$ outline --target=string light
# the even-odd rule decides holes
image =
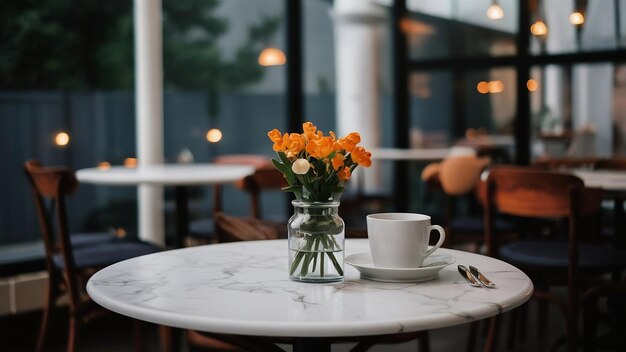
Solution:
[[[500,93],[504,91],[504,86],[503,82],[499,80],[494,80],[496,81],[491,81],[488,83],[488,87],[489,93],[496,94],[496,93]]]
[[[65,132],[60,132],[55,135],[54,140],[56,145],[61,147],[65,146],[69,144],[70,138],[69,134]]]
[[[126,158],[124,161],[124,166],[127,168],[136,168],[138,162],[136,158]]]
[[[488,8],[486,14],[489,19],[496,20],[502,19],[504,16],[504,12],[501,6],[495,1],[494,1],[492,5]]]
[[[102,170],[107,170],[111,168],[111,164],[109,162],[105,161],[101,162],[100,162],[97,167]]]
[[[489,82],[483,81],[482,81],[477,84],[477,91],[482,94],[486,94],[489,92],[488,83]]]
[[[548,32],[548,28],[546,24],[541,20],[537,20],[536,22],[531,25],[530,30],[532,34],[538,37],[542,37],[547,35]]]
[[[222,133],[219,129],[215,128],[214,128],[212,129],[211,129],[207,132],[206,137],[207,141],[212,142],[210,143],[215,143],[219,142],[222,138]]]
[[[258,61],[259,65],[264,66],[278,66],[286,64],[286,57],[282,50],[276,48],[270,47],[262,50],[258,57]]]
[[[569,22],[573,25],[582,25],[585,21],[584,15],[581,12],[577,11],[570,14],[569,18]]]
[[[529,79],[527,82],[527,89],[531,92],[533,92],[537,90],[538,88],[538,83],[537,81],[533,79]]]

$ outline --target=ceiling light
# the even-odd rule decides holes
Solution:
[[[496,2],[494,2],[487,10],[486,14],[489,19],[496,20],[502,19],[504,16],[504,12],[501,6]]]
[[[584,15],[580,12],[577,11],[570,14],[569,18],[569,22],[573,25],[582,25],[585,21]]]
[[[264,66],[278,66],[286,64],[286,57],[282,50],[276,48],[270,47],[262,50],[259,56],[258,61],[259,65]]]

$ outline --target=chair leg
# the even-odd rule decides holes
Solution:
[[[570,312],[566,324],[566,338],[567,350],[570,352],[577,352],[577,344],[578,328],[577,324],[578,320],[574,315],[575,313]]]
[[[47,290],[45,304],[43,311],[41,323],[35,352],[43,352],[44,350],[45,342],[47,334],[50,321],[53,315],[53,310],[55,309],[56,297],[55,291],[53,287],[54,283],[52,282],[52,278],[50,278]]]
[[[70,311],[69,331],[68,342],[67,352],[72,352],[76,351],[78,346],[79,340],[81,317]]]
[[[133,321],[134,333],[134,348],[135,352],[143,352],[144,350],[143,337],[143,328],[144,324],[141,320],[134,319]]]
[[[585,352],[592,352],[596,349],[594,348],[595,342],[595,328],[598,322],[597,315],[597,301],[591,299],[585,303],[583,307],[583,344]]]
[[[161,350],[164,352],[171,352],[175,351],[174,342],[175,338],[174,334],[174,328],[166,326],[159,326],[159,331],[161,346]]]

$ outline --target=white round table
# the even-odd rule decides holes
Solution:
[[[287,269],[287,244],[285,240],[253,241],[195,247],[167,251],[131,259],[110,266],[94,274],[87,284],[87,291],[94,301],[112,311],[141,320],[169,326],[218,333],[258,336],[287,336],[297,338],[324,338],[329,347],[331,337],[376,335],[426,330],[466,323],[493,316],[512,309],[526,302],[532,296],[533,284],[523,272],[509,264],[493,258],[455,250],[439,249],[457,258],[455,263],[443,269],[436,280],[419,283],[386,283],[360,279],[358,271],[346,264],[344,282],[332,284],[312,284],[289,281]],[[470,287],[457,270],[457,264],[476,266],[499,287],[495,289]],[[369,251],[367,239],[346,241],[346,255]]]
[[[392,148],[377,148],[370,150],[372,154],[372,159],[383,160],[410,161],[434,161],[441,160],[448,156],[452,150],[452,148],[414,148],[410,149]]]
[[[570,170],[571,173],[582,179],[586,187],[601,188],[605,194],[605,198],[614,200],[614,235],[615,244],[621,248],[626,248],[625,224],[626,218],[624,211],[624,202],[626,198],[626,172],[614,170]]]
[[[80,169],[75,174],[80,182],[104,185],[126,186],[149,185],[156,185],[175,186],[176,192],[176,218],[177,226],[176,247],[181,247],[182,241],[188,232],[188,195],[187,186],[232,183],[252,174],[254,170],[254,166],[242,165],[232,165],[200,163],[196,164],[169,164],[146,166],[134,168],[128,168],[120,166],[111,167],[107,169],[99,168],[92,168]],[[139,237],[159,243],[164,243],[164,229],[153,229],[148,231],[140,225],[154,220],[149,218],[139,220]],[[140,216],[163,216],[161,211],[159,215],[148,212],[140,212]]]

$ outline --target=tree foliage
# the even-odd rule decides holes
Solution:
[[[129,0],[45,0],[0,0],[0,89],[132,89],[134,85],[133,12],[133,2]],[[163,41],[164,83],[167,88],[207,90],[211,92],[239,87],[260,80],[263,72],[256,62],[257,56],[262,47],[275,33],[280,23],[278,18],[264,18],[250,28],[247,39],[236,51],[234,58],[226,60],[219,46],[218,39],[228,31],[229,21],[214,14],[220,3],[216,0],[163,0]]]

